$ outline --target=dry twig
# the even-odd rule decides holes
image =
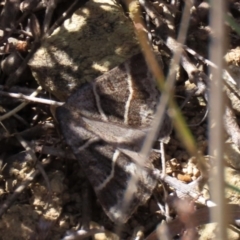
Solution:
[[[0,121],[2,121],[10,117],[15,114],[22,109],[27,105],[29,104],[29,102],[25,102],[19,105],[19,106],[5,114],[1,116],[0,117]],[[30,97],[35,97],[42,89],[41,87],[38,87],[35,92],[34,92],[28,97],[32,98]],[[3,93],[5,93],[4,91]]]
[[[28,96],[18,93],[7,93],[9,92],[0,91],[0,95],[14,98],[21,99],[34,102],[45,104],[56,106],[61,106],[65,103],[61,102],[59,102],[52,100],[45,99],[41,98],[37,98],[33,96],[35,94],[30,94],[32,95]],[[0,118],[1,121],[3,119],[1,118]],[[41,88],[40,86],[39,89]]]

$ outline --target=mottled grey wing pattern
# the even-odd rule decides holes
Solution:
[[[155,85],[153,78],[149,72],[143,56],[139,54],[129,60],[96,79],[91,83],[86,84],[78,90],[67,100],[66,104],[57,109],[57,117],[63,134],[68,144],[72,149],[81,166],[93,187],[100,202],[106,213],[113,222],[126,222],[139,205],[144,204],[150,196],[157,182],[144,169],[136,171],[136,163],[119,149],[127,149],[133,151],[139,152],[146,133],[154,116],[156,106],[159,100],[159,93]],[[126,215],[122,215],[122,201],[130,177],[138,173],[139,181]]]

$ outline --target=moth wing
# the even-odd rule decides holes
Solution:
[[[94,129],[86,130],[86,119],[80,119],[66,107],[62,106],[57,109],[57,118],[60,124],[64,136],[68,144],[72,149],[81,166],[93,187],[98,198],[103,208],[110,219],[115,222],[119,222],[123,223],[127,221],[130,216],[134,213],[138,206],[146,203],[156,185],[156,180],[150,175],[146,169],[139,169],[135,162],[127,155],[98,136],[93,133]],[[132,199],[126,212],[122,213],[122,202],[128,184],[131,177],[135,177],[137,174],[139,182],[134,190],[133,188],[133,194]],[[105,124],[99,124],[98,127],[101,125],[102,130],[108,131]],[[91,139],[95,139],[95,141],[90,141]],[[91,120],[88,124],[93,123]]]
[[[114,221],[118,221],[125,222],[136,209],[139,205],[144,204],[151,195],[152,191],[156,184],[155,180],[148,173],[146,169],[139,169],[136,163],[138,157],[133,153],[139,150],[145,137],[145,133],[151,124],[160,95],[151,72],[149,71],[143,55],[138,53],[130,59],[95,79],[90,83],[85,84],[69,97],[65,105],[61,107],[57,110],[57,117],[60,123],[63,134],[68,144],[72,149],[90,182],[94,188],[100,202],[108,216]],[[133,197],[126,215],[122,217],[122,200],[130,178],[137,174],[139,181],[134,190]]]
[[[146,135],[148,128],[145,128],[141,129],[128,127],[123,125],[106,122],[88,118],[84,117],[80,117],[84,122],[84,127],[89,131],[93,133],[100,138],[106,142],[107,142],[113,146],[125,148],[133,150],[138,152],[140,150]]]

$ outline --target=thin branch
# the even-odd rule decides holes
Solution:
[[[21,99],[34,102],[45,104],[56,106],[61,106],[65,103],[61,102],[40,98],[35,97],[31,95],[29,96],[24,95],[20,93],[10,93],[2,91],[0,91],[0,95],[8,97],[17,98],[17,99]]]
[[[23,103],[22,103],[18,106],[12,110],[5,114],[1,116],[0,117],[0,121],[2,121],[10,117],[15,114],[22,109],[27,105],[29,104],[29,102],[25,102]],[[36,90],[36,91],[32,93],[29,97],[33,97],[37,96],[37,94],[43,89],[39,86]],[[0,91],[1,92],[5,93],[6,92]]]
[[[192,49],[184,45],[183,44],[183,48],[192,55],[197,58],[201,61],[207,65],[208,65],[216,69],[219,69],[218,66],[211,61],[205,58],[196,52]],[[235,85],[237,85],[236,81],[232,78],[229,72],[225,69],[223,69],[223,79],[225,79],[225,80],[230,82]]]
[[[46,33],[49,29],[49,28],[52,18],[54,11],[57,5],[57,0],[50,0],[47,5],[46,11],[45,12],[45,16],[43,26],[43,32]]]
[[[161,174],[159,170],[155,169],[153,171],[153,175],[155,176],[157,180],[159,180],[163,181],[168,184],[168,185],[181,193],[181,197],[187,198],[191,197],[191,198],[196,200],[199,203],[209,206],[209,207],[216,206],[216,204],[210,200],[207,200],[203,197],[202,197],[201,193],[195,190],[195,186],[193,186],[190,184],[185,184],[177,179],[170,176]]]
[[[31,144],[23,139],[19,133],[15,134],[16,137],[22,146],[23,147],[24,147],[28,155],[29,154],[31,157],[31,161],[33,161],[33,162],[38,170],[39,170],[43,177],[45,181],[48,188],[50,194],[52,194],[52,191],[48,176],[47,175],[41,164],[38,160],[34,151]]]
[[[45,34],[44,38],[46,38],[51,35],[54,30],[61,25],[64,20],[66,20],[76,7],[79,3],[79,0],[75,0],[72,4],[62,15],[48,30]],[[82,1],[83,3],[84,5],[84,1]]]
[[[10,75],[9,76],[6,81],[5,87],[10,87],[16,84],[17,83],[19,78],[27,67],[28,65],[29,60],[32,58],[35,53],[39,48],[41,44],[40,43],[39,41],[35,41],[33,44],[31,49],[27,56],[26,56],[21,64],[15,72]]]

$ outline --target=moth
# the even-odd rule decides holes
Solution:
[[[156,185],[156,181],[147,169],[138,169],[136,166],[136,157],[141,148],[147,132],[150,127],[155,114],[155,110],[160,98],[160,93],[156,86],[155,81],[149,70],[142,54],[138,54],[91,82],[83,85],[72,95],[68,99],[65,104],[57,109],[56,115],[59,122],[61,130],[67,143],[72,149],[81,167],[85,172],[97,196],[99,201],[108,217],[114,222],[125,223],[135,211],[139,205],[145,204],[150,197]],[[125,214],[122,213],[123,199],[130,177],[138,173],[139,181],[134,189],[132,197]],[[169,134],[169,122],[170,120],[166,114],[163,125],[158,136],[160,140]],[[145,165],[152,167],[150,157]],[[134,158],[130,157],[135,154]]]

